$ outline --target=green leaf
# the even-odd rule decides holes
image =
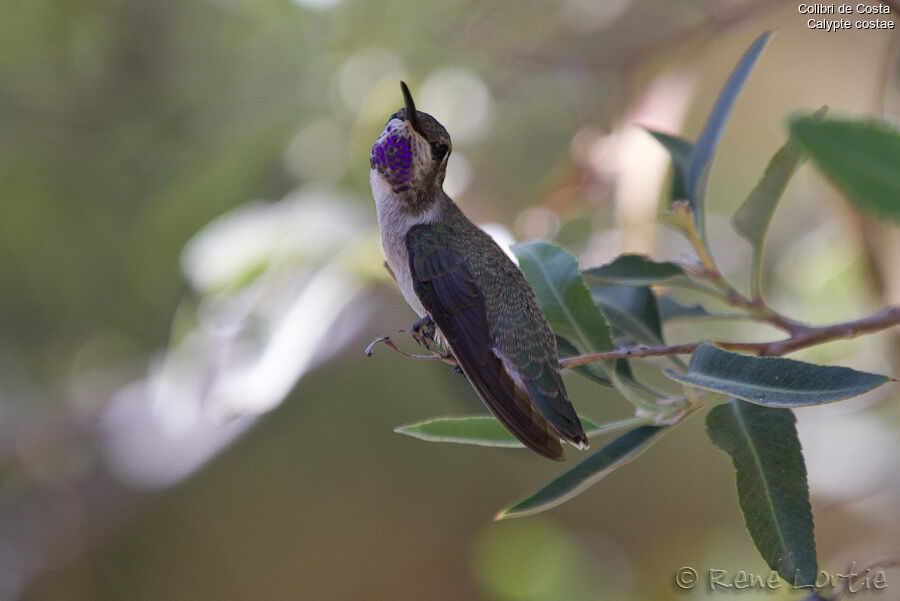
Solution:
[[[751,283],[753,298],[758,297],[760,289],[760,274],[764,239],[776,207],[795,171],[803,162],[803,154],[790,138],[785,144],[771,159],[762,177],[733,217],[734,228],[753,246]],[[819,119],[825,114],[826,106],[815,113],[814,118]]]
[[[802,154],[789,139],[771,159],[763,175],[734,216],[733,223],[737,232],[756,248],[761,247],[776,206],[793,174],[801,162]]]
[[[663,322],[684,318],[719,320],[749,319],[748,315],[744,313],[714,313],[708,312],[701,304],[687,305],[682,304],[669,296],[659,296],[657,299],[660,317]]]
[[[773,407],[794,407],[824,404],[854,397],[869,391],[887,382],[887,377],[842,367],[817,365],[790,359],[757,357],[728,352],[711,345],[701,345],[692,356],[687,375],[665,370],[666,376],[685,384],[726,394],[758,404]]]
[[[704,198],[710,167],[730,114],[741,90],[749,76],[767,42],[774,32],[770,31],[759,36],[746,52],[732,73],[720,94],[707,122],[694,147],[687,170],[686,187],[697,229],[703,239],[705,238],[704,217]]]
[[[755,299],[760,291],[760,275],[764,238],[769,226],[774,211],[786,188],[789,181],[801,162],[802,155],[790,139],[772,158],[762,177],[733,217],[734,228],[753,246],[751,277],[752,293]]]
[[[580,272],[577,260],[565,250],[546,242],[531,242],[514,245],[512,249],[519,261],[519,265],[534,290],[538,301],[554,332],[572,345],[579,355],[615,349],[609,324],[593,300]],[[590,372],[609,381],[614,365],[609,362],[586,365]]]
[[[607,317],[613,327],[614,339],[619,346],[633,346],[637,344],[648,344],[653,345],[664,344],[662,329],[662,322],[656,297],[650,287],[632,286],[596,286],[591,288],[592,296]],[[668,355],[666,358],[679,368],[686,368],[685,362],[676,355]],[[648,391],[643,385],[637,384],[639,388]]]
[[[681,267],[671,262],[656,262],[643,255],[633,254],[621,255],[611,262],[602,266],[584,270],[585,277],[592,283],[628,286],[647,286],[664,282],[673,278],[686,275]]]
[[[771,159],[763,175],[746,200],[734,215],[733,222],[737,231],[755,247],[761,247],[776,206],[793,174],[802,161],[802,153],[790,138],[785,144]],[[827,107],[823,107],[813,115],[813,119],[820,121]]]
[[[630,345],[634,343],[663,344],[660,316],[655,296],[649,287],[629,286],[593,286],[591,290],[592,299],[599,305],[613,327],[625,335],[626,339],[616,341],[621,345]]]
[[[900,132],[885,123],[859,120],[817,119],[813,117],[800,117],[792,120],[790,124],[791,135],[833,183],[842,189],[862,211],[900,221],[900,136]]]
[[[455,443],[482,446],[508,448],[524,448],[524,446],[507,431],[497,419],[489,415],[480,415],[476,416],[450,417],[439,417],[395,428],[394,432],[431,442]],[[599,425],[581,417],[581,422],[587,436],[591,437],[629,427],[647,421],[642,417],[634,417],[623,420]]]
[[[542,512],[557,506],[576,496],[597,482],[617,468],[632,460],[648,448],[666,429],[665,427],[645,425],[634,429],[615,439],[590,457],[555,479],[534,494],[499,512],[494,520],[526,516]]]
[[[777,571],[782,578],[796,586],[814,585],[818,571],[813,524],[805,466],[792,412],[787,409],[774,409],[736,400],[714,407],[709,413],[706,421],[708,435],[716,446],[730,455],[735,468],[739,502],[749,532],[757,549],[770,568]]]
[[[682,304],[669,296],[660,296],[657,300],[660,317],[663,322],[680,318],[691,318],[716,317],[716,315],[709,312],[699,304],[689,305]]]
[[[693,149],[692,143],[682,138],[647,128],[646,131],[654,137],[669,153],[672,162],[673,172],[670,203],[674,200],[686,200],[689,196],[686,185],[687,177],[687,171]]]
[[[395,428],[394,432],[431,442],[445,442],[494,447],[514,448],[524,446],[510,434],[497,419],[489,415],[452,417],[439,417]]]

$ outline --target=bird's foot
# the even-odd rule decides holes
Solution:
[[[430,316],[426,315],[413,323],[410,330],[401,330],[407,333],[421,346],[430,352],[446,357],[447,353],[438,348],[436,338],[436,326]]]
[[[427,315],[414,322],[411,328],[410,333],[419,344],[427,348],[427,341],[435,341],[435,337],[436,327],[431,317]]]
[[[445,362],[454,366],[457,373],[462,373],[458,366],[455,358],[437,339],[437,330],[436,325],[430,316],[426,315],[412,324],[410,330],[401,330],[401,332],[407,333],[422,347]]]

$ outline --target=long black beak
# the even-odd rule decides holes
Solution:
[[[401,81],[400,84],[404,99],[406,114],[406,120],[409,122],[413,129],[421,134],[415,105],[410,92],[405,82]]]

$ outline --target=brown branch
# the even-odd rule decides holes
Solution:
[[[788,338],[776,341],[754,343],[713,341],[708,343],[727,350],[744,351],[761,356],[782,356],[804,348],[836,340],[853,338],[863,334],[884,330],[900,324],[900,306],[895,306],[863,319],[821,327],[813,327],[803,326],[802,330]],[[692,354],[703,342],[695,342],[677,345],[638,346],[566,358],[559,361],[560,368],[570,368],[600,361],[679,354]]]
[[[739,292],[723,275],[717,267],[714,259],[706,243],[697,227],[697,221],[688,202],[681,200],[673,202],[671,210],[663,216],[663,221],[681,232],[689,240],[697,255],[698,262],[677,263],[691,280],[701,280],[710,283],[715,289],[714,296],[732,306],[743,309],[756,320],[766,322],[790,334],[792,337],[808,333],[811,327],[784,316],[767,306],[757,290],[751,300]]]
[[[560,369],[571,368],[596,362],[622,359],[687,354],[693,353],[703,344],[711,344],[727,350],[748,352],[760,356],[782,356],[801,349],[836,340],[853,338],[865,334],[885,330],[900,324],[900,306],[894,306],[862,319],[820,327],[803,326],[796,334],[781,340],[766,342],[732,342],[720,341],[696,342],[674,345],[636,346],[564,358],[559,360]],[[405,357],[420,360],[439,360],[451,365],[458,365],[452,355],[445,356],[437,353],[426,355],[411,354],[401,349],[388,337],[381,337],[372,341],[365,351],[366,357],[371,356],[376,345],[382,343]]]
[[[769,307],[759,298],[752,300],[742,295],[719,275],[718,280],[725,285],[720,286],[726,293],[726,301],[729,305],[746,310],[755,319],[765,322],[794,336],[800,335],[813,329],[807,325],[784,316]]]
[[[694,247],[700,261],[701,266],[681,265],[684,270],[695,278],[708,281],[720,291],[722,300],[730,305],[744,310],[757,320],[766,322],[773,326],[786,332],[793,337],[809,333],[813,328],[807,325],[784,316],[768,306],[758,292],[753,299],[748,298],[743,295],[724,277],[717,267],[713,258],[695,227],[695,221],[691,215],[689,205],[683,203],[672,210],[688,210],[686,227],[680,228]]]

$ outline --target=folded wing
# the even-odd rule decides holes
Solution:
[[[423,241],[420,226],[411,230],[407,237],[407,245],[415,292],[443,336],[464,373],[488,408],[510,432],[526,446],[543,456],[556,460],[564,460],[564,453],[556,433],[531,400],[527,392],[516,385],[513,378],[507,371],[493,344],[483,296],[474,278],[461,259],[447,246],[441,244],[436,238],[426,235]]]

